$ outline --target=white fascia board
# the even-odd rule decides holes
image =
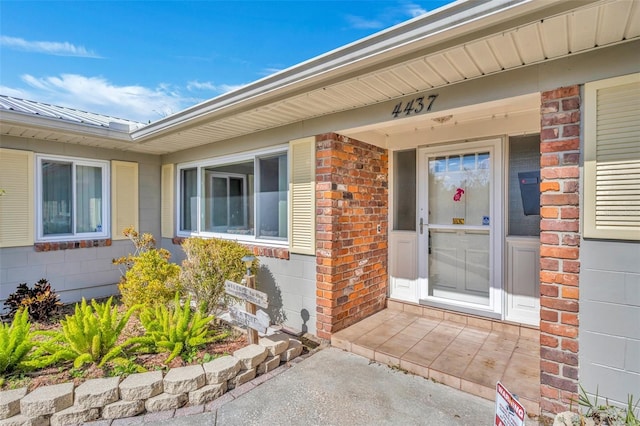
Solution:
[[[130,132],[81,123],[75,123],[54,118],[37,116],[13,111],[0,110],[0,121],[4,124],[11,125],[27,129],[35,129],[47,131],[55,131],[71,135],[87,136],[109,140],[115,140],[129,143],[133,142]]]
[[[248,110],[277,96],[282,97],[290,91],[299,90],[306,85],[333,78],[365,65],[370,61],[385,61],[414,50],[436,45],[464,34],[514,19],[524,14],[561,5],[569,9],[595,0],[584,0],[577,2],[562,0],[494,0],[480,2],[476,0],[460,0],[388,29],[306,61],[277,73],[164,118],[132,132],[133,140],[140,141],[179,128],[192,126],[218,113],[227,113],[235,107]]]

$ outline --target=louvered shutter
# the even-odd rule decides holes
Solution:
[[[112,225],[111,234],[113,240],[119,240],[126,239],[122,232],[126,228],[133,225],[137,231],[139,231],[138,214],[139,199],[138,182],[138,164],[133,162],[116,161],[112,161],[111,166],[112,197],[111,201],[112,217]]]
[[[166,164],[162,166],[161,175],[161,233],[163,238],[174,238],[174,164]]]
[[[19,150],[0,148],[0,189],[6,191],[0,197],[0,247],[30,246],[34,244],[34,158],[32,152]]]
[[[290,251],[294,253],[315,255],[315,137],[310,137],[290,142],[289,154],[290,158],[290,180],[289,184],[291,201],[290,206],[290,220],[289,225]]]
[[[640,240],[640,73],[585,84],[585,170],[584,206],[585,216],[583,237],[609,239]]]

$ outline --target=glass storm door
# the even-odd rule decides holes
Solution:
[[[501,140],[494,140],[445,147],[421,149],[420,157],[420,194],[419,225],[420,275],[423,286],[421,290],[421,299],[439,304],[454,305],[496,313],[500,312],[500,306],[501,270],[501,247],[498,233],[501,228],[501,215],[495,215],[501,210],[497,204],[500,182],[499,173],[496,167],[499,163]]]

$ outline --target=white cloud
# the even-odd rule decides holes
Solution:
[[[351,27],[357,29],[374,29],[374,30],[383,28],[387,25],[380,20],[374,19],[367,19],[363,17],[359,16],[351,15],[346,15],[345,18]]]
[[[187,85],[187,90],[192,91],[208,91],[213,92],[216,94],[221,94],[229,92],[237,89],[245,85],[226,85],[228,84],[216,85],[211,82],[190,81]]]
[[[366,18],[362,16],[350,15],[346,15],[345,18],[350,27],[355,29],[372,30],[378,30],[392,26],[407,19],[407,17],[414,18],[423,14],[427,13],[428,10],[416,3],[401,1],[398,7],[387,7],[375,18]]]
[[[18,50],[40,53],[59,56],[70,56],[94,58],[100,58],[100,56],[90,50],[88,50],[83,46],[77,46],[67,42],[37,41],[28,41],[21,38],[5,36],[0,36],[0,46]]]
[[[2,86],[0,92],[6,95],[67,107],[80,110],[143,122],[154,121],[202,101],[202,99],[183,97],[177,89],[167,85],[161,85],[155,88],[149,88],[137,85],[117,86],[102,77],[90,77],[74,74],[63,74],[59,76],[36,77],[29,75],[22,75],[22,79],[29,87],[25,89],[10,88]]]
[[[405,13],[413,18],[414,18],[423,14],[427,13],[427,10],[423,8],[419,5],[411,3],[408,3],[403,6],[404,10]]]

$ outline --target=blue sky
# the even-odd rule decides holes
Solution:
[[[0,94],[54,104],[144,122],[153,121],[175,112],[372,34],[446,4],[447,0],[331,1],[128,1],[24,1],[0,0]]]

